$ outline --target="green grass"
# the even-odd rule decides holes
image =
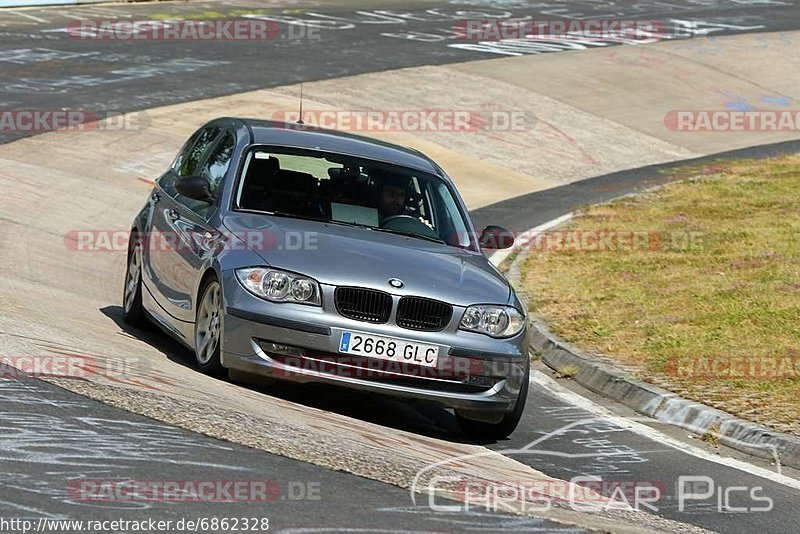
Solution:
[[[703,359],[714,361],[784,359],[800,360],[800,157],[795,156],[758,162],[748,161],[716,165],[713,174],[706,173],[650,192],[586,209],[565,228],[569,231],[654,231],[662,238],[655,250],[611,251],[564,250],[531,252],[523,268],[524,283],[533,300],[531,305],[562,337],[585,348],[612,356],[646,379],[690,397],[781,429],[800,433],[800,373],[775,377],[678,376],[674,370],[680,361]]]

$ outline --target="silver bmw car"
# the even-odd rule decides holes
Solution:
[[[501,439],[515,430],[525,405],[529,380],[527,312],[507,280],[492,266],[481,250],[510,247],[514,237],[496,225],[476,232],[463,202],[449,177],[435,162],[419,152],[363,137],[291,124],[223,117],[205,125],[190,137],[170,167],[156,182],[148,201],[133,222],[124,287],[124,318],[139,328],[152,322],[195,352],[199,368],[211,374],[244,374],[301,382],[322,382],[381,394],[432,401],[453,410],[466,435],[479,440]]]

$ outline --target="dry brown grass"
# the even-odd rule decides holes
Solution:
[[[757,162],[748,161],[716,167],[712,175],[700,176],[642,194],[585,210],[565,228],[583,232],[596,230],[657,232],[664,240],[649,240],[652,250],[641,247],[635,251],[533,250],[522,270],[533,311],[540,313],[560,336],[586,349],[608,355],[643,378],[691,398],[776,428],[800,434],[800,257],[800,155]],[[746,366],[777,361],[780,375],[759,368],[753,373]],[[726,377],[728,362],[743,362],[741,369]],[[724,366],[701,373],[699,364],[712,362]]]

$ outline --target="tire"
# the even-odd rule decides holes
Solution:
[[[142,303],[142,253],[143,245],[136,232],[131,233],[123,291],[123,320],[128,324],[137,328],[143,329],[147,328],[150,324]]]
[[[504,414],[502,419],[496,423],[490,423],[469,419],[461,415],[456,411],[456,418],[464,433],[471,439],[477,442],[491,442],[500,440],[505,438],[512,434],[518,425],[523,414],[526,403],[529,386],[529,370],[526,371],[517,401],[513,410]]]
[[[221,363],[220,357],[223,328],[222,293],[220,284],[216,278],[210,278],[202,287],[199,293],[194,332],[195,357],[200,370],[207,374],[214,376],[222,376],[226,370]]]

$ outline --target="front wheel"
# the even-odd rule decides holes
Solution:
[[[517,401],[513,410],[503,415],[502,419],[496,423],[490,423],[469,419],[461,415],[456,411],[456,418],[464,433],[471,439],[478,442],[498,441],[507,437],[514,432],[521,419],[526,403],[529,385],[529,371],[525,373]]]
[[[216,376],[222,375],[224,371],[220,357],[220,342],[223,328],[222,319],[222,304],[221,287],[217,279],[211,279],[200,292],[201,296],[197,310],[195,325],[195,354],[198,365],[203,372]]]
[[[143,257],[142,253],[143,247],[137,233],[131,233],[126,273],[125,275],[123,297],[123,320],[130,325],[139,328],[144,328],[148,326],[148,320],[143,307],[142,298],[142,273]]]

